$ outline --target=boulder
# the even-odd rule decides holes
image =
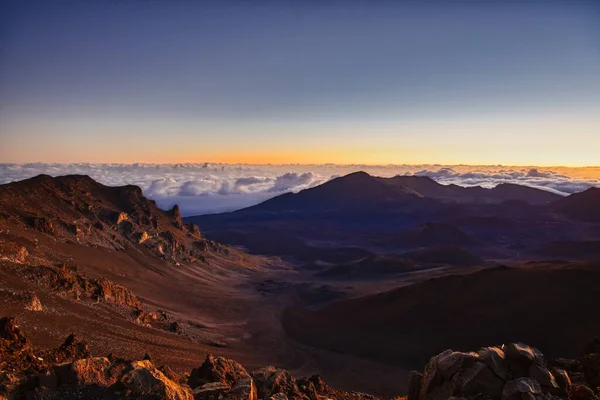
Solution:
[[[67,375],[61,378],[61,382],[69,382],[78,386],[94,385],[105,386],[109,386],[115,382],[109,379],[109,371],[111,364],[107,357],[93,357],[93,358],[89,358],[77,360],[70,364]]]
[[[530,365],[528,372],[528,376],[533,379],[537,381],[545,391],[549,391],[556,392],[559,388],[555,378],[545,366],[535,362]]]
[[[419,391],[419,398],[423,400],[444,400],[450,397],[454,394],[454,385],[452,381],[453,376],[463,367],[467,367],[475,363],[478,358],[478,354],[474,353],[470,353],[456,352],[452,350],[447,350],[430,359],[425,368],[423,374],[421,381],[421,387]]]
[[[257,391],[252,378],[248,377],[236,381],[230,391],[226,394],[225,399],[228,400],[258,400]]]
[[[253,372],[252,377],[256,386],[259,398],[267,398],[281,392],[290,398],[302,398],[303,396],[297,385],[296,379],[286,370],[276,368],[272,366],[269,366]]]
[[[558,386],[558,389],[556,390],[556,394],[563,397],[567,396],[569,392],[571,385],[571,380],[567,372],[563,369],[553,368],[551,371],[552,375],[553,375]]]
[[[478,353],[479,357],[479,361],[484,364],[495,374],[501,379],[506,381],[508,378],[508,365],[507,365],[505,352],[499,347],[485,347],[480,349]]]
[[[213,382],[211,383],[207,383],[194,389],[193,391],[194,399],[197,400],[218,400],[223,399],[225,393],[226,393],[230,390],[229,386],[221,382]]]
[[[198,368],[193,369],[187,382],[190,387],[195,388],[203,385],[207,383],[218,382],[224,383],[230,387],[238,380],[250,377],[246,370],[240,364],[233,360],[222,357],[215,357],[211,354],[209,354],[202,365]]]
[[[155,368],[151,361],[147,360],[133,362],[124,370],[124,374],[120,380],[122,384],[128,391],[128,397],[149,399],[166,400],[194,400],[193,394],[189,388],[183,387],[169,379],[161,372]]]
[[[530,366],[536,358],[536,351],[531,347],[521,343],[513,343],[506,345],[504,350],[510,373],[512,377],[524,377],[528,376],[528,371]]]
[[[409,373],[408,382],[408,400],[415,400],[419,399],[419,395],[423,374],[413,370]]]
[[[480,394],[485,394],[495,398],[500,398],[502,394],[503,388],[505,381],[500,378],[489,368],[484,364],[480,362],[475,362],[463,368],[452,377],[452,383],[454,390],[453,394],[467,397],[471,397]]]
[[[542,394],[542,390],[538,382],[534,380],[529,378],[525,378],[521,377],[510,381],[505,384],[502,393],[502,400],[513,400],[532,399],[538,397]]]

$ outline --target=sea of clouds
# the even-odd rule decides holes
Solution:
[[[592,186],[600,186],[600,181],[595,176],[576,173],[576,169],[560,168],[556,170],[532,167],[471,166],[415,165],[395,165],[377,166],[355,165],[259,165],[203,164],[92,164],[85,163],[61,164],[34,163],[30,164],[0,164],[0,184],[16,181],[42,174],[54,176],[70,174],[85,174],[106,185],[113,186],[131,184],[140,186],[146,196],[157,201],[159,207],[168,208],[176,204],[180,206],[183,215],[192,215],[230,211],[256,204],[270,198],[289,191],[295,192],[321,184],[333,178],[357,171],[365,171],[373,175],[387,177],[398,175],[411,175],[428,176],[442,184],[455,184],[463,186],[474,186],[493,187],[501,183],[514,183],[538,188],[565,195],[585,190]]]

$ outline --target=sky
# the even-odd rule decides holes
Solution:
[[[165,163],[326,164],[492,164],[552,166],[600,165],[600,3],[596,1],[353,1],[164,1],[152,0],[60,1],[0,0],[0,163]]]

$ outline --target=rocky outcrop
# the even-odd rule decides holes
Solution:
[[[124,374],[119,381],[126,389],[126,396],[129,398],[139,398],[173,400],[194,400],[192,392],[189,387],[184,387],[169,379],[148,360],[133,362],[124,369]]]
[[[422,375],[416,372],[410,374],[408,400],[440,400],[452,397],[475,398],[482,396],[486,398],[507,400],[543,398],[550,396],[561,396],[566,397],[570,390],[571,382],[567,372],[557,368],[549,368],[542,354],[535,348],[519,343],[512,343],[504,346],[483,348],[476,352],[465,353],[447,350],[429,360]]]
[[[29,255],[29,253],[25,247],[13,242],[0,239],[0,260],[4,259],[15,263],[24,263]]]
[[[267,398],[279,393],[285,394],[290,399],[303,399],[303,393],[299,388],[296,380],[288,371],[271,366],[252,372],[252,377],[256,383],[258,394],[260,398]]]
[[[79,273],[74,268],[70,268],[66,266],[58,267],[39,265],[35,266],[28,266],[25,271],[25,277],[37,284],[48,287],[52,290],[61,294],[78,299],[85,298],[117,306],[123,306],[136,309],[141,308],[141,303],[131,291],[124,287],[104,278],[90,279]]]
[[[222,357],[215,357],[211,354],[209,354],[202,365],[198,368],[193,369],[187,382],[190,387],[195,388],[203,385],[209,383],[219,382],[226,385],[231,388],[234,383],[239,380],[250,377],[250,376],[243,366],[233,360]]]
[[[46,234],[54,236],[56,232],[52,223],[48,218],[42,217],[30,217],[26,219],[26,223],[27,222],[29,226],[38,231]]]

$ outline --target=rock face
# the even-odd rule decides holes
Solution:
[[[284,394],[291,399],[299,399],[303,398],[303,394],[300,390],[295,379],[288,371],[270,366],[258,370],[252,373],[252,377],[256,383],[258,394],[260,398],[266,398],[280,393]]]
[[[164,374],[154,367],[151,361],[147,360],[133,362],[126,368],[120,381],[127,390],[127,397],[150,399],[179,400],[193,400],[194,398],[189,388],[183,387],[167,378]]]
[[[482,348],[476,353],[466,353],[447,350],[429,360],[422,375],[416,372],[410,374],[408,400],[440,400],[452,397],[477,398],[481,396],[492,399],[505,400],[548,398],[548,396],[565,396],[569,391],[571,383],[568,373],[561,369],[549,369],[542,354],[535,348],[519,343],[513,343],[503,346]]]
[[[82,298],[88,298],[96,301],[118,306],[124,306],[136,309],[141,307],[141,303],[133,293],[128,289],[105,278],[90,279],[79,273],[75,270],[65,266],[59,267],[38,265],[34,266],[28,266],[26,270],[26,279],[45,286],[58,293],[79,299]]]
[[[209,354],[202,365],[198,368],[193,369],[187,382],[190,387],[195,388],[203,385],[207,383],[219,382],[224,384],[231,388],[234,383],[240,379],[249,378],[250,376],[243,366],[233,360],[222,357],[215,357],[211,354]]]

